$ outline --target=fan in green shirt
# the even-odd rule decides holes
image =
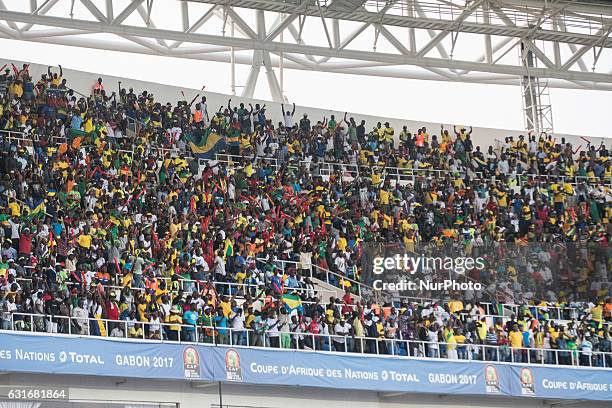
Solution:
[[[327,125],[328,129],[333,130],[335,129],[337,125],[337,121],[335,120],[335,116],[333,115],[331,115],[330,120],[329,120]]]

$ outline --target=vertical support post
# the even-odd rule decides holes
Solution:
[[[253,50],[253,63],[249,72],[246,83],[243,89],[242,97],[249,98],[253,98],[255,88],[261,67],[262,58],[261,54],[262,54],[261,50]]]
[[[107,19],[109,22],[113,20],[114,18],[114,12],[112,0],[106,0],[106,15]],[[36,0],[33,1],[36,2]]]
[[[333,19],[332,22],[332,29],[333,43],[333,47],[337,49],[341,43],[340,38],[340,33],[339,20],[337,19]]]
[[[493,55],[491,38],[490,34],[485,34],[484,38],[485,44],[485,62],[491,64],[493,59],[492,56]],[[490,24],[491,20],[490,19],[490,6],[488,1],[483,4],[484,15],[483,15],[485,24]]]
[[[189,2],[185,1],[181,3],[181,7],[182,27],[184,32],[187,33],[189,29],[189,18],[188,7],[188,3]]]
[[[408,28],[408,39],[409,49],[411,53],[416,53],[417,51],[416,41],[415,30],[414,28]],[[415,17],[414,8],[414,3],[413,5],[414,0],[407,0],[404,6],[404,15],[411,17]]]
[[[284,52],[280,50],[279,56],[280,60],[279,61],[279,73],[280,89],[281,95],[284,101],[285,97],[284,96]],[[284,41],[284,35],[283,30],[280,34],[280,39],[281,45]]]
[[[554,62],[555,66],[558,68],[562,65],[561,58],[560,47],[560,43],[556,41],[553,42]],[[553,26],[554,30],[560,31],[560,26],[558,23],[558,18],[554,18],[553,22]]]
[[[231,47],[230,54],[230,64],[231,66],[230,73],[231,79],[230,77],[231,83],[231,94],[235,96],[236,94],[235,71],[235,51],[234,47]],[[233,38],[235,34],[234,23],[233,19],[230,24],[230,29],[231,37]]]
[[[523,96],[522,99],[525,124],[526,130],[535,132],[537,135],[542,132],[549,133],[553,132],[553,127],[552,106],[550,102],[550,98],[548,82],[545,78],[541,78],[532,74],[532,69],[537,67],[537,59],[535,53],[531,50],[532,44],[527,40],[520,43],[521,63],[525,69],[525,74],[522,79],[521,84]]]
[[[526,75],[523,76],[522,81],[523,105],[526,131],[534,131],[536,135],[540,133],[541,129],[537,111],[538,107],[538,100],[536,78],[530,75],[530,68],[535,67],[535,61],[533,53],[528,47],[525,42],[521,42],[520,51],[521,62],[526,69]]]

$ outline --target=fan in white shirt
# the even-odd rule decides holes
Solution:
[[[293,105],[293,109],[290,113],[290,111],[285,111],[284,105],[282,103],[281,105],[284,124],[285,128],[292,128],[294,124],[294,119],[293,119],[295,111],[295,102]]]

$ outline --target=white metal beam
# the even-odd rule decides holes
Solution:
[[[185,32],[187,32],[190,26],[189,15],[189,2],[181,2],[181,20],[184,33]]]
[[[114,17],[114,13],[113,0],[106,0],[105,4],[106,6],[106,13],[107,21],[112,21]]]
[[[333,46],[334,48],[338,48],[340,44],[341,40],[340,39],[340,21],[337,19],[333,19],[332,22],[332,26]]]
[[[398,50],[401,54],[406,55],[412,54],[401,42],[401,41],[394,36],[387,28],[381,25],[376,25],[380,33],[381,34]]]
[[[586,45],[575,51],[573,55],[561,66],[560,70],[566,70],[570,68],[573,64],[580,60],[583,55],[595,46],[596,46],[598,41],[596,41],[590,45]],[[605,33],[603,28],[599,30],[596,34],[596,36],[601,36],[603,41],[608,38],[608,37],[612,31],[612,27],[611,25]]]
[[[429,16],[424,13],[413,16],[405,16],[392,13],[385,14],[381,19],[378,15],[378,11],[359,10],[355,11],[343,11],[333,10],[327,7],[322,7],[324,18],[334,18],[362,22],[379,23],[385,25],[442,31],[449,31],[453,26],[453,18],[450,13],[433,16]],[[455,31],[468,33],[518,37],[525,36],[531,29],[527,26],[519,25],[512,27],[497,22],[485,25],[482,21],[470,21],[462,22],[459,27],[455,27]],[[579,29],[571,32],[561,33],[557,30],[547,29],[539,29],[530,37],[534,40],[571,42],[577,44],[584,44],[588,43],[590,36]],[[234,7],[240,7],[256,9],[263,9],[291,15],[295,9],[295,3],[270,0],[232,0],[230,4]],[[598,15],[606,14],[604,18],[597,18],[598,22],[606,24],[610,22],[612,18],[611,7],[601,6]],[[430,9],[440,8],[439,3],[444,3],[444,0],[429,0],[423,3],[428,5]],[[228,0],[190,0],[196,2],[226,5]],[[319,11],[315,8],[309,8],[301,14],[319,17]],[[524,8],[516,12],[516,18],[524,19],[528,9]],[[414,0],[415,10],[422,12],[421,0]],[[533,4],[540,4],[535,10],[541,11],[543,1],[532,1]],[[605,47],[612,47],[612,39],[605,43]],[[490,1],[496,4],[505,4],[506,0],[501,1]],[[591,27],[596,24],[592,22]]]
[[[254,92],[256,87],[257,81],[261,67],[261,62],[263,58],[261,50],[253,50],[253,62],[248,75],[247,80],[243,88],[242,97],[249,98],[253,98]]]
[[[6,38],[13,39],[18,39],[18,32],[6,26],[2,23],[0,23],[0,33],[5,34]]]
[[[169,51],[167,47],[163,47],[145,38],[133,37],[135,36],[124,35],[122,37],[134,43],[150,49],[155,52],[159,55],[168,55]]]
[[[33,30],[19,34],[21,39],[26,39],[30,41],[40,38],[61,37],[82,35],[85,34],[91,34],[91,32],[81,30],[67,29],[50,29],[46,30]]]
[[[464,10],[452,23],[448,28],[448,29],[439,33],[427,44],[420,50],[417,55],[422,56],[426,55],[428,52],[436,46],[439,45],[444,38],[453,31],[458,30],[467,17],[468,17],[479,7],[483,4],[485,0],[476,0],[468,5]]]
[[[268,43],[258,39],[232,38],[209,34],[192,33],[186,34],[179,31],[122,25],[120,26],[104,24],[97,22],[53,16],[32,15],[28,13],[0,10],[0,19],[58,27],[64,27],[89,31],[141,37],[159,40],[163,39],[232,47],[247,49],[258,49],[264,51],[277,52],[282,51],[286,53],[316,55],[337,58],[379,62],[396,65],[409,65],[430,68],[440,68],[495,73],[520,76],[525,75],[524,68],[516,65],[496,64],[485,64],[466,61],[405,55],[354,50],[338,50],[320,46],[272,42]],[[567,71],[560,71],[552,69],[532,68],[529,75],[560,79],[593,82],[612,83],[612,75],[601,73]]]
[[[411,52],[414,53],[417,51],[416,38],[416,32],[415,28],[410,27],[409,29],[408,27],[408,37],[409,47]],[[414,15],[414,10],[411,3],[409,3],[408,14],[411,17],[415,16]]]
[[[308,0],[303,0],[301,4],[294,10],[292,14],[288,15],[283,15],[283,18],[279,18],[277,23],[269,32],[266,37],[266,41],[270,41],[274,40],[277,36],[297,19],[302,11],[306,10],[308,6]]]
[[[266,75],[271,96],[273,101],[278,102],[284,102],[283,97],[281,90],[280,85],[272,66],[269,53],[264,53],[264,66],[266,70]]]
[[[327,26],[326,21],[323,15],[320,4],[320,0],[316,0],[320,15],[320,17],[328,43],[330,49],[334,47],[333,46],[329,31]]]
[[[146,9],[141,3],[136,10],[140,16],[143,22],[146,24],[147,28],[155,29],[157,28],[155,24],[151,18],[151,9]],[[163,47],[168,47],[164,38],[156,38],[156,42]],[[147,3],[148,6],[152,7],[153,3]]]
[[[524,42],[539,60],[543,62],[545,66],[551,69],[555,69],[556,67],[555,65],[532,41],[528,40],[524,40]]]
[[[246,34],[249,38],[254,39],[258,38],[258,36],[244,20],[244,19],[237,14],[233,8],[226,6],[225,5],[224,10],[240,30]],[[258,24],[261,24],[258,17]],[[264,21],[264,29],[265,27],[265,19]]]
[[[145,0],[132,0],[132,1],[117,17],[112,20],[111,19],[111,24],[115,25],[119,25],[134,12],[144,1]]]
[[[91,0],[80,0],[83,5],[87,8],[98,21],[103,22],[107,22],[107,18],[97,7]]]
[[[296,42],[298,44],[302,45],[306,45],[305,41],[304,41],[299,32],[294,25],[295,24],[290,24],[288,27],[289,32]],[[317,63],[316,59],[310,54],[306,53],[303,55],[310,61],[316,64],[318,64]]]
[[[163,29],[157,28],[143,0],[131,0],[124,9],[113,10],[113,0],[79,0],[89,11],[86,16],[70,19],[65,11],[67,2],[60,2],[50,15],[50,10],[59,0],[29,0],[24,8],[1,0],[9,5],[9,10],[0,10],[0,18],[18,27],[17,22],[23,25],[18,32],[0,22],[0,37],[55,44],[62,44],[213,61],[232,61],[253,66],[251,79],[264,65],[271,90],[278,97],[275,69],[281,65],[287,68],[384,76],[400,78],[423,78],[439,80],[507,84],[516,84],[523,75],[548,79],[550,86],[583,89],[609,89],[612,83],[612,74],[603,62],[592,72],[587,69],[582,57],[591,50],[600,61],[608,61],[612,51],[612,39],[607,35],[612,24],[612,8],[601,8],[599,22],[585,15],[586,11],[562,0],[543,8],[540,0],[396,0],[373,2],[346,1],[321,3],[320,11],[314,0],[289,1],[277,0],[209,0],[200,3],[212,3],[209,9],[190,7],[189,1],[172,2],[174,15],[168,17]],[[450,58],[442,41],[450,32],[453,36],[453,48],[466,37],[457,33],[481,35],[482,56],[475,60],[459,53]],[[506,53],[501,49],[512,43],[525,45],[542,64],[537,67],[523,67],[518,61],[500,62]],[[393,47],[390,51],[375,52],[362,41],[355,41],[372,25],[377,36],[382,35]],[[311,43],[308,36],[302,36],[302,30],[320,29],[321,20],[328,28],[328,44]],[[257,20],[265,11],[276,20],[269,31],[262,35],[254,30]],[[213,17],[222,19],[224,26],[232,21],[237,35],[219,35],[218,25],[205,24]],[[573,48],[571,58],[563,64],[560,46]],[[437,47],[440,57],[417,54]],[[575,29],[581,24],[592,25],[592,34]],[[80,34],[111,33],[102,40]],[[141,21],[125,22],[137,10]],[[440,15],[431,12],[433,3],[439,6]],[[571,24],[565,24],[566,13],[571,13]],[[492,36],[501,36],[496,45],[491,42]],[[544,40],[552,43],[552,47],[541,45]],[[431,37],[416,36],[418,30]],[[257,10],[239,10],[238,6]],[[401,28],[408,38],[398,34]],[[249,50],[251,54],[236,51]]]
[[[484,43],[485,49],[484,56],[483,60],[487,63],[492,63],[493,59],[493,55],[492,42],[491,35],[485,33],[484,38]],[[491,21],[490,16],[490,12],[489,10],[490,8],[488,0],[483,6],[483,16],[485,24],[490,24]]]
[[[45,0],[44,3],[37,7],[31,14],[35,15],[36,14],[41,14],[43,15],[50,11],[59,1],[60,0]],[[30,30],[32,28],[33,24],[27,24],[22,27],[21,32],[25,32]]]
[[[588,72],[589,71],[582,57],[578,59],[578,66],[580,70],[584,72]],[[559,29],[564,31],[568,31],[567,30],[565,23],[563,19],[558,19]],[[574,44],[567,44],[567,45],[572,53],[576,53],[578,49],[576,45]],[[563,65],[560,62],[559,66]],[[555,43],[558,44],[560,43]]]
[[[270,55],[269,51],[263,51],[261,54],[262,63],[266,72],[266,76],[272,100],[276,102],[283,102],[283,98],[280,85],[272,66]],[[256,10],[256,23],[257,33],[252,33],[261,41],[265,41],[267,34],[264,10]],[[256,67],[253,65],[252,69]],[[258,72],[260,69],[258,66]]]
[[[273,41],[283,31],[298,17],[298,14],[294,14],[290,16],[286,16],[283,20],[282,18],[277,25],[268,33],[265,39],[266,42]]]
[[[350,35],[340,42],[338,47],[335,47],[340,50],[345,48],[353,41],[364,31],[371,25],[371,22],[366,22],[356,29]],[[381,10],[377,13],[377,17],[381,18],[398,0],[389,0]],[[331,57],[323,57],[318,63],[324,63],[328,61]],[[361,8],[362,10],[366,9]]]
[[[7,19],[7,23],[10,28],[18,35],[20,30],[19,29],[15,23],[14,21],[8,20]],[[7,8],[3,1],[4,0],[0,0],[0,10],[7,10]]]
[[[183,31],[187,34],[188,33],[194,32],[200,29],[214,14],[217,8],[217,5],[212,5],[195,23]],[[170,49],[176,48],[180,46],[184,41],[176,41],[169,45]],[[188,17],[187,13],[184,12],[183,17]],[[183,27],[185,27],[185,22],[183,19]],[[189,21],[186,22],[189,23]],[[188,3],[183,3],[186,4]]]
[[[443,44],[439,41],[433,41],[436,39],[437,35],[433,29],[427,29],[427,32],[430,38],[430,44],[435,43],[434,44],[442,58],[446,59],[450,58]],[[415,2],[415,9],[419,17],[424,19],[426,16],[424,12],[418,2]],[[420,54],[422,55],[417,55],[420,57],[424,56],[424,54]]]
[[[412,71],[403,69],[392,64],[386,64],[378,62],[364,62],[361,69],[355,63],[339,65],[335,63],[325,67],[325,72],[394,78],[441,81],[449,81],[449,79],[440,76],[432,72]],[[84,39],[76,37],[50,37],[37,39],[36,42],[52,44],[136,53],[151,55],[159,55],[159,54],[143,47],[127,42],[111,42],[94,39]],[[516,77],[503,75],[494,76],[486,74],[478,75],[473,74],[462,77],[461,82],[500,85],[517,85]],[[572,81],[551,79],[548,85],[552,87],[566,89],[594,89],[612,91],[612,84]],[[212,52],[208,53],[204,51],[193,54],[180,54],[173,50],[168,56],[176,58],[185,58],[198,60],[230,63],[229,53]],[[293,69],[322,70],[316,66],[307,66],[310,61],[304,60],[299,57],[285,54],[285,59],[291,61],[296,60],[296,64],[285,62],[285,68]],[[250,65],[253,60],[252,56],[237,54],[235,63]],[[278,59],[272,59],[273,66],[278,68]],[[0,38],[12,38],[6,35],[0,35]],[[271,54],[276,54],[272,50]]]
[[[533,33],[535,33],[548,18],[554,18],[562,8],[558,8],[547,14],[545,9],[542,10],[536,23],[530,27],[530,30],[517,40],[517,43],[524,43],[547,68],[554,69],[557,67],[537,46],[530,38]],[[495,12],[505,24],[511,27],[516,27],[516,24],[499,8],[495,8]]]

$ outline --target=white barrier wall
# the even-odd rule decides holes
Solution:
[[[107,93],[118,90],[118,81],[122,82],[122,88],[133,88],[135,92],[139,93],[145,90],[154,93],[156,101],[163,103],[170,102],[174,105],[179,100],[185,99],[190,100],[198,93],[207,97],[209,113],[213,114],[221,106],[227,106],[229,95],[221,94],[142,81],[74,70],[64,69],[64,76],[68,81],[68,86],[79,92],[89,95],[92,88],[98,77],[102,77]],[[371,130],[379,120],[383,123],[388,120],[394,128],[398,137],[403,125],[407,125],[409,130],[413,132],[422,127],[426,126],[431,135],[440,133],[440,123],[435,123],[394,118],[383,118],[360,113],[349,113],[348,117],[354,117],[356,121],[366,120],[366,130]],[[508,136],[517,137],[525,131],[485,128],[475,127],[472,136],[475,145],[480,145],[482,149],[490,145],[495,146],[495,139],[502,140]],[[317,108],[297,106],[295,115],[296,123],[302,117],[303,113],[307,113],[312,123],[334,114],[337,120],[342,120],[345,112],[325,110]],[[244,102],[247,107],[249,102],[253,104],[258,103],[267,105],[267,117],[272,118],[275,124],[282,120],[280,103],[251,99],[232,96],[232,106]],[[554,134],[558,140],[565,136],[567,142],[571,142],[575,148],[581,145],[586,146],[586,142],[577,135]],[[41,74],[47,72],[47,66],[36,64],[30,64],[30,71],[35,81],[39,78]],[[594,144],[599,145],[603,139],[586,137]],[[12,61],[0,58],[0,66]],[[443,124],[451,133],[453,124]],[[19,69],[24,62],[19,61],[13,61]],[[469,123],[457,124],[457,126],[469,127]],[[53,72],[59,72],[58,67],[53,67]],[[181,95],[182,90],[185,94],[185,98]],[[165,80],[160,77],[160,83]]]
[[[221,390],[223,407],[260,408],[311,408],[315,407],[334,408],[439,408],[447,407],[460,408],[542,408],[564,407],[569,408],[609,408],[609,402],[556,401],[530,398],[478,397],[429,394],[399,393],[379,393],[366,391],[341,390],[299,387],[275,387],[222,383]],[[22,374],[8,374],[0,375],[0,386],[35,386],[39,388],[58,387],[67,387],[73,406],[63,402],[52,404],[44,404],[39,408],[53,408],[80,407],[79,403],[107,402],[103,407],[116,408],[148,403],[166,403],[173,404],[179,408],[198,408],[219,407],[219,383],[191,383],[187,381],[158,381],[103,377],[71,376],[58,374],[54,375]],[[93,404],[91,408],[100,408]]]

